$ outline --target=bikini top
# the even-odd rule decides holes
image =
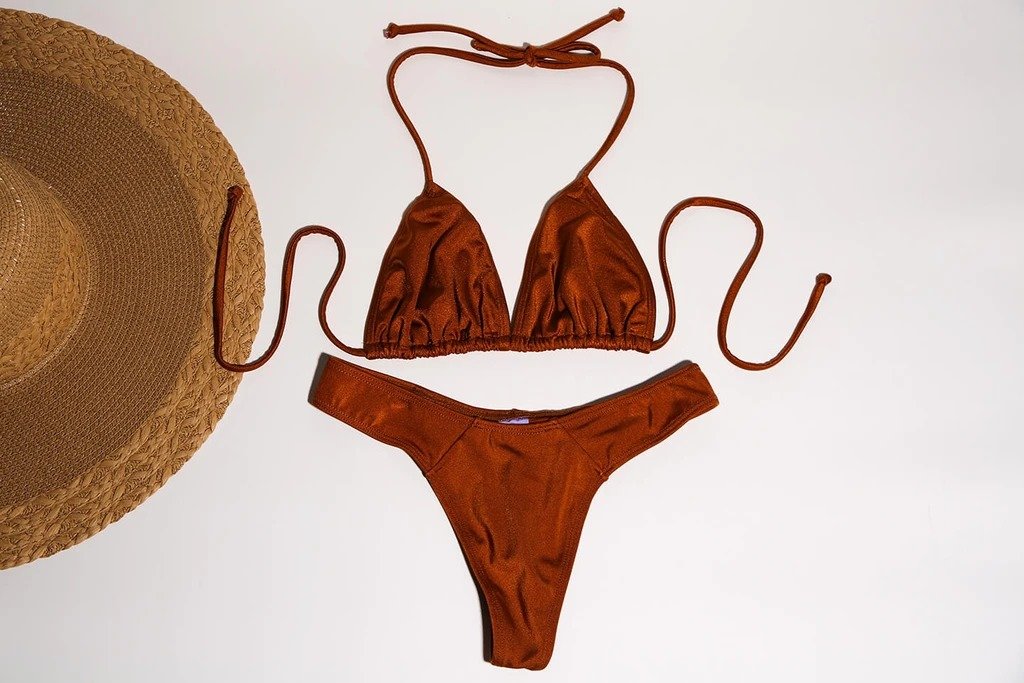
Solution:
[[[723,353],[731,363],[749,370],[767,369],[781,361],[797,341],[831,277],[820,273],[802,316],[782,350],[767,362],[742,361],[727,348],[726,333],[733,303],[762,246],[763,226],[756,213],[739,203],[712,197],[694,197],[678,203],[666,216],[659,237],[659,260],[669,308],[666,329],[655,339],[655,299],[652,279],[632,239],[591,182],[589,175],[613,144],[629,115],[634,99],[634,82],[623,65],[603,57],[598,47],[580,39],[611,21],[622,20],[625,11],[617,9],[563,37],[541,45],[507,46],[460,27],[441,24],[388,25],[384,37],[430,32],[454,33],[469,38],[473,51],[436,46],[420,46],[405,50],[394,59],[386,77],[389,94],[421,157],[425,179],[424,189],[407,208],[385,254],[366,320],[363,349],[346,345],[331,330],[326,317],[327,304],[344,267],[345,247],[336,233],[321,226],[309,226],[294,233],[286,249],[278,324],[268,352],[254,361],[238,365],[225,360],[221,352],[225,279],[231,221],[242,190],[231,187],[219,245],[214,290],[215,349],[218,361],[227,369],[244,372],[262,366],[276,350],[284,330],[296,245],[306,234],[331,236],[338,248],[338,264],[319,300],[320,325],[333,344],[349,354],[373,358],[412,358],[482,350],[537,351],[564,348],[628,349],[648,352],[663,347],[673,333],[677,311],[665,253],[668,232],[675,218],[688,207],[709,206],[741,213],[754,222],[754,242],[725,295],[718,323],[718,342]],[[625,78],[625,100],[604,142],[571,183],[559,191],[547,205],[530,242],[521,283],[511,318],[501,282],[481,226],[462,202],[434,181],[427,149],[395,91],[395,74],[404,61],[421,54],[439,55],[495,67],[512,68],[524,65],[544,69],[612,68]]]

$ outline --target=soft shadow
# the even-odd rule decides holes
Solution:
[[[463,558],[473,582],[475,588],[477,592],[480,605],[482,629],[482,651],[484,661],[489,663],[493,655],[493,630],[486,598],[463,549]]]
[[[327,353],[321,353],[310,387],[307,397],[308,402],[313,403],[314,394],[331,356]]]

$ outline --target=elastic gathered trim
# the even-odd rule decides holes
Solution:
[[[648,354],[651,349],[652,339],[637,335],[612,336],[608,335],[564,335],[555,337],[539,338],[521,336],[485,337],[461,340],[447,340],[431,344],[404,345],[380,342],[365,344],[365,350],[367,359],[390,358],[401,358],[408,359],[466,353],[476,351],[507,351],[530,352],[564,349],[592,348],[610,350],[633,350]]]

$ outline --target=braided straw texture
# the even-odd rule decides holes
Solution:
[[[241,376],[221,370],[212,356],[213,339],[210,295],[194,302],[201,322],[174,381],[154,412],[113,452],[99,455],[86,470],[70,480],[15,504],[0,508],[0,569],[45,557],[87,539],[137,506],[182,467],[216,425],[235,392]],[[213,269],[219,225],[225,209],[227,187],[238,184],[250,195],[241,165],[226,139],[195,99],[179,84],[142,57],[86,29],[40,15],[0,9],[0,70],[13,69],[65,82],[105,101],[140,126],[163,150],[194,203],[197,220],[201,226],[205,292],[212,292]],[[263,249],[256,210],[250,201],[238,207],[231,245],[233,256],[227,289],[226,324],[234,332],[225,344],[230,357],[247,357],[256,333],[262,307],[264,272]]]
[[[85,273],[87,259],[86,248],[68,216],[61,211],[58,204],[35,202],[36,195],[45,195],[45,188],[34,178],[18,178],[0,156],[0,195],[11,193],[15,199],[6,203],[14,209],[8,217],[0,204],[0,336],[0,387],[23,379],[49,357],[58,351],[78,320],[87,297],[88,283]],[[26,181],[36,188],[25,188],[21,181]]]

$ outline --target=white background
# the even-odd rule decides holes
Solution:
[[[752,206],[767,224],[766,246],[733,315],[733,350],[756,361],[774,354],[794,323],[819,270],[836,277],[803,339],[781,367],[752,374],[729,366],[714,343],[717,306],[753,235],[744,218],[708,209],[683,216],[670,240],[670,260],[682,310],[669,347],[653,354],[568,351],[537,354],[485,353],[371,366],[478,406],[535,408],[576,405],[630,386],[685,358],[700,362],[723,404],[616,473],[594,500],[568,591],[553,660],[541,674],[501,670],[483,663],[478,598],[447,519],[410,458],[310,408],[305,399],[319,353],[330,350],[315,324],[315,300],[334,263],[328,240],[303,246],[290,328],[278,358],[245,381],[217,430],[187,466],[138,510],[89,541],[51,558],[0,573],[0,678],[4,681],[735,681],[1024,682],[1024,464],[1020,446],[1024,183],[1024,4],[1020,0],[719,3],[665,1],[627,4],[627,17],[592,36],[607,56],[628,65],[637,82],[637,104],[622,137],[592,177],[656,273],[657,226],[672,203],[697,193],[725,196]],[[316,221],[339,229],[351,256],[331,314],[344,339],[357,344],[380,259],[404,208],[422,187],[418,156],[386,97],[384,72],[399,50],[428,41],[465,46],[442,36],[381,37],[388,21],[457,23],[507,43],[545,42],[609,10],[605,0],[477,2],[90,2],[23,0],[19,5],[86,25],[145,55],[183,83],[211,112],[245,164],[262,215],[273,294],[286,238],[298,226]],[[501,70],[426,56],[400,71],[399,90],[430,148],[438,181],[466,202],[484,226],[511,301],[528,241],[544,202],[570,179],[601,141],[621,101],[622,80],[611,70]],[[268,339],[278,302],[270,298],[258,346]],[[660,328],[666,301],[659,283]]]

